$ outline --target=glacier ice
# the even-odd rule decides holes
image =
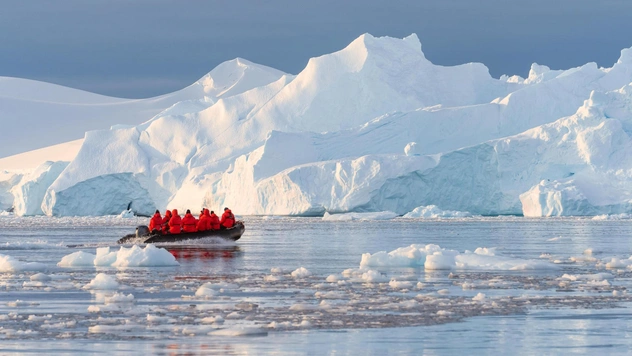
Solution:
[[[150,215],[157,208],[193,209],[230,206],[241,214],[313,215],[391,211],[397,215],[460,216],[462,212],[485,215],[510,214],[533,216],[587,215],[632,213],[632,197],[629,134],[632,127],[632,49],[622,50],[620,60],[610,68],[599,68],[594,62],[567,70],[552,70],[545,65],[533,64],[528,77],[492,78],[483,64],[473,63],[450,67],[435,65],[425,58],[416,35],[398,39],[364,34],[338,52],[313,58],[298,75],[290,75],[240,59],[226,62],[176,96],[181,99],[141,124],[119,125],[107,130],[87,132],[77,155],[69,164],[59,162],[49,173],[7,171],[0,174],[0,209],[14,208],[18,215],[44,214],[57,216],[118,214],[130,204],[136,214]]]

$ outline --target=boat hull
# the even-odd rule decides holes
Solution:
[[[130,234],[125,236],[117,241],[118,244],[131,243],[162,243],[177,242],[215,237],[222,238],[227,240],[238,241],[245,231],[244,223],[238,222],[232,228],[221,230],[211,230],[198,232],[175,234],[151,234],[144,236],[138,236],[135,234]]]

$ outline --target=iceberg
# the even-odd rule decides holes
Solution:
[[[239,59],[220,65],[196,83],[171,97],[179,100],[140,121],[116,122],[109,130],[87,131],[78,151],[69,163],[59,160],[54,170],[8,171],[0,175],[0,209],[14,208],[17,215],[116,215],[130,206],[134,214],[149,215],[157,208],[196,209],[200,207],[232,206],[241,214],[272,215],[308,215],[391,212],[396,215],[428,217],[502,214],[539,216],[617,214],[632,213],[630,184],[629,137],[631,118],[632,49],[624,49],[618,62],[610,68],[600,68],[594,63],[566,70],[552,70],[544,65],[532,64],[528,78],[511,77],[491,78],[486,67],[478,62],[449,67],[435,65],[425,58],[416,34],[400,39],[364,34],[340,51],[311,59],[302,71],[295,76]]]
[[[473,216],[468,212],[444,210],[439,209],[437,206],[433,205],[427,206],[421,206],[417,207],[413,210],[403,215],[403,218],[422,218],[426,219],[449,218],[455,218],[468,217]]]

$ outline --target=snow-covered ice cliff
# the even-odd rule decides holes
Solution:
[[[436,66],[425,58],[416,35],[398,39],[365,34],[338,52],[311,59],[303,71],[294,76],[239,59],[222,64],[193,85],[173,95],[181,100],[135,125],[116,125],[109,129],[87,132],[78,152],[71,162],[24,171],[10,170],[0,174],[0,208],[14,207],[17,214],[80,215],[119,214],[131,201],[134,212],[147,214],[158,208],[232,207],[241,214],[309,214],[392,211],[402,215],[420,206],[436,205],[437,209],[463,211],[474,214],[581,215],[631,212],[629,184],[632,168],[628,153],[632,106],[632,49],[623,49],[620,60],[610,68],[599,68],[593,63],[563,71],[533,64],[528,78],[512,77],[492,78],[483,64],[471,63],[452,67]]]

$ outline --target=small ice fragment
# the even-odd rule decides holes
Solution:
[[[91,282],[82,287],[83,289],[102,290],[111,290],[119,288],[119,283],[112,277],[104,273],[99,273]]]
[[[51,279],[51,277],[43,273],[38,273],[36,274],[31,276],[30,279],[32,281],[37,281],[41,282],[50,281]]]
[[[300,267],[291,273],[291,276],[295,278],[305,278],[312,275],[312,274],[310,271],[303,267]]]

